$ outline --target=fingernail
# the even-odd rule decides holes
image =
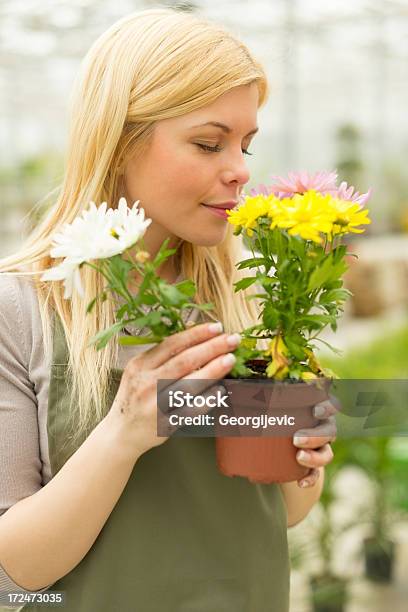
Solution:
[[[222,365],[226,366],[230,366],[234,364],[236,361],[236,357],[231,353],[229,353],[222,358]]]
[[[304,461],[308,460],[310,455],[306,451],[302,450],[298,453],[298,455],[297,456],[299,460]]]
[[[300,487],[304,488],[310,486],[310,485],[309,481],[301,481],[300,483]]]
[[[241,337],[239,333],[235,333],[233,334],[228,336],[227,338],[227,342],[229,346],[236,346],[240,343],[241,339]]]
[[[319,406],[319,404],[314,407],[314,415],[317,417],[321,417],[325,416],[326,412],[325,406],[321,404]]]
[[[294,436],[294,445],[302,445],[307,443],[308,439],[308,437],[298,436]]]
[[[211,333],[219,333],[223,331],[223,325],[221,322],[217,322],[209,325],[208,328]]]

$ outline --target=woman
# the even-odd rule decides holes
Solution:
[[[318,427],[297,445],[310,451],[297,461],[311,469],[301,482],[255,486],[244,479],[223,477],[215,467],[214,438],[159,438],[156,433],[156,381],[163,378],[221,379],[234,365],[230,353],[237,345],[233,331],[255,323],[257,314],[254,302],[230,291],[233,282],[241,278],[234,265],[240,257],[230,225],[217,212],[219,205],[233,208],[250,176],[244,159],[257,128],[257,109],[267,101],[266,74],[244,45],[224,29],[200,17],[161,8],[134,13],[116,23],[95,42],[85,58],[74,93],[65,177],[56,204],[17,255],[2,260],[0,271],[26,273],[0,276],[2,362],[0,368],[1,475],[0,480],[0,591],[17,590],[64,592],[66,610],[78,612],[125,610],[284,612],[288,609],[289,569],[286,529],[305,517],[322,492],[323,466],[331,460],[330,435],[324,437]],[[90,201],[116,204],[122,195],[131,203],[138,198],[152,222],[144,236],[149,252],[155,254],[164,238],[171,237],[170,246],[179,246],[177,253],[160,268],[160,275],[171,283],[183,277],[196,281],[198,302],[212,301],[221,326],[200,322],[156,346],[120,347],[113,342],[102,352],[86,345],[96,331],[113,323],[112,305],[105,301],[86,316],[84,305],[102,288],[102,279],[89,266],[82,270],[85,299],[64,300],[62,283],[41,284],[38,274],[53,264],[49,256],[52,238],[65,222],[71,222]],[[334,408],[329,404],[319,406],[323,427]]]

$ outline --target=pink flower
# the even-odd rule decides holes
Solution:
[[[317,172],[312,175],[305,171],[300,172],[288,172],[288,178],[277,176],[270,177],[277,182],[269,186],[270,191],[281,197],[291,197],[297,193],[302,194],[309,190],[314,190],[324,195],[329,193],[333,195],[337,192],[337,187],[336,183],[337,177],[337,172],[329,172],[325,171]]]
[[[253,196],[259,195],[261,194],[267,196],[271,194],[272,192],[266,185],[262,184],[261,184],[256,188],[252,188],[250,191],[250,195]]]
[[[337,192],[337,198],[342,200],[349,201],[359,204],[362,208],[366,204],[370,197],[371,197],[372,189],[370,188],[367,193],[361,195],[357,192],[353,186],[348,186],[347,182],[343,181],[340,185]]]
[[[250,196],[273,194],[280,199],[289,198],[297,194],[302,194],[310,190],[313,190],[324,195],[329,194],[339,199],[356,203],[363,207],[370,198],[372,192],[371,188],[367,193],[360,195],[353,186],[348,186],[344,180],[338,188],[336,183],[338,175],[336,171],[329,172],[325,171],[316,172],[312,175],[305,171],[300,172],[288,172],[288,179],[274,174],[271,178],[276,181],[271,185],[260,184],[258,187],[250,190]]]

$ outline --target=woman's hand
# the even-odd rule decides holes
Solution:
[[[321,422],[316,426],[310,429],[304,429],[295,433],[293,442],[295,446],[302,450],[297,451],[296,457],[299,464],[310,468],[306,476],[298,481],[299,487],[306,487],[315,485],[320,475],[320,469],[332,461],[334,455],[330,443],[336,439],[337,428],[334,416],[340,408],[338,400],[330,395],[330,399],[324,401],[318,404],[314,408],[314,414],[316,418],[321,419]]]
[[[198,393],[204,396],[219,389],[215,385],[208,387],[208,380],[218,380],[224,378],[231,370],[235,362],[235,356],[231,355],[230,360],[228,354],[238,346],[240,339],[240,334],[229,335],[222,332],[222,324],[215,329],[208,323],[196,325],[166,338],[159,344],[130,359],[124,370],[118,390],[109,414],[125,425],[126,439],[139,455],[165,442],[169,436],[157,436],[158,416],[166,422],[157,405],[157,381],[169,379],[177,382],[176,388],[188,391],[188,384],[183,379],[195,379],[194,394]],[[190,411],[194,415],[209,413],[212,408],[204,406]],[[171,413],[188,415],[189,408],[180,408]],[[225,393],[225,389],[220,385],[220,390]]]

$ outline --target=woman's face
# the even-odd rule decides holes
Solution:
[[[178,117],[162,120],[157,123],[148,149],[142,157],[130,160],[125,169],[125,196],[130,207],[136,199],[152,221],[144,237],[147,248],[152,254],[156,253],[164,239],[170,237],[170,246],[176,245],[182,239],[201,246],[214,246],[224,239],[228,223],[222,209],[214,210],[202,204],[223,204],[232,209],[250,176],[244,156],[257,129],[258,89],[255,83],[247,85],[234,88],[220,96],[215,102],[200,109]],[[223,124],[225,128],[209,125],[209,121]]]

